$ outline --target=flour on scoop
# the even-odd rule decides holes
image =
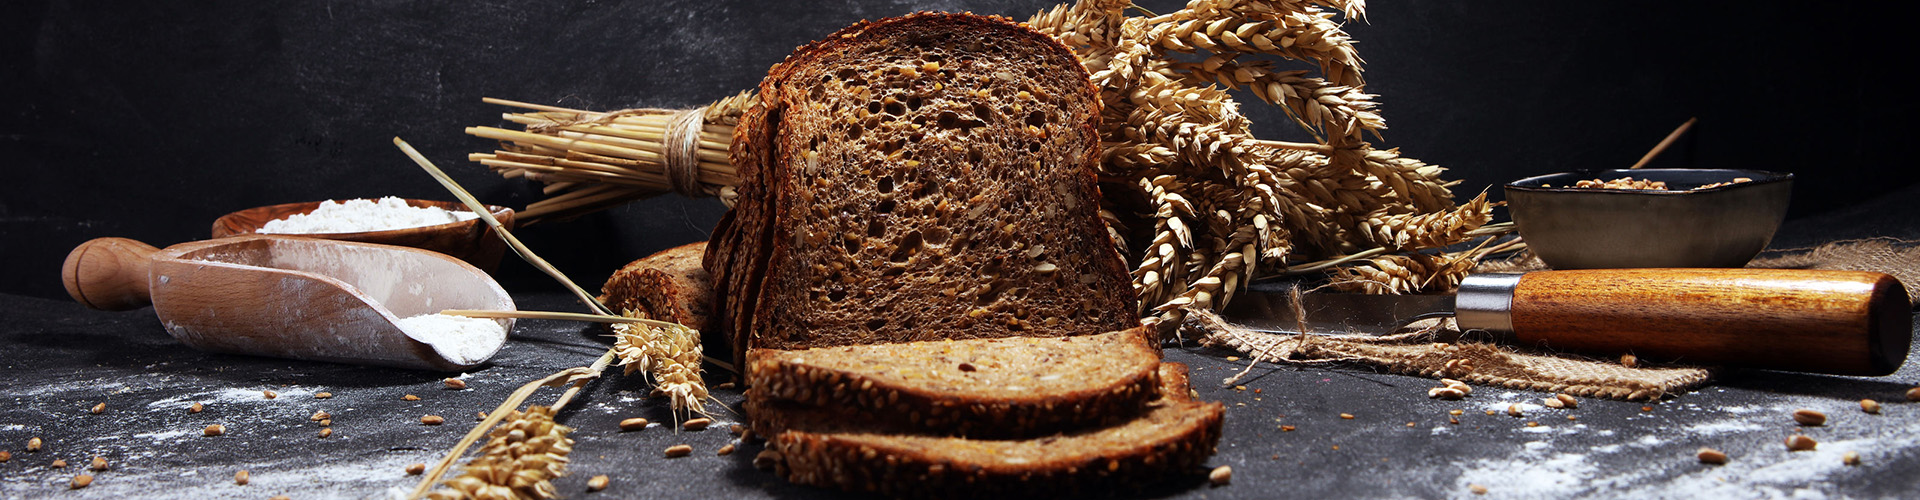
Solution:
[[[435,351],[448,361],[464,365],[478,364],[492,356],[504,343],[506,332],[496,320],[437,314],[423,314],[402,319],[397,322],[397,326],[410,337],[433,347]]]

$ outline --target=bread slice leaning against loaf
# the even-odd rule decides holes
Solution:
[[[1151,333],[1145,326],[1127,330],[1087,336],[946,340],[789,350],[755,349],[748,353],[749,400],[774,401],[863,413],[896,428],[971,437],[1036,437],[1067,429],[1093,427],[1133,418],[1158,393],[1160,354],[1146,339]]]
[[[723,222],[705,259],[717,282],[719,326],[736,340],[736,358],[748,347],[791,349],[944,339],[1087,335],[1126,329],[1139,324],[1130,275],[1097,213],[1100,196],[1094,181],[1100,143],[1094,128],[1102,103],[1073,52],[1047,36],[1002,19],[963,14],[922,13],[852,26],[804,47],[773,68],[737,128],[731,156],[742,177],[739,201]]]
[[[774,452],[776,473],[796,483],[914,498],[977,498],[990,496],[1037,497],[1101,493],[1162,482],[1168,477],[1191,476],[1214,451],[1219,439],[1223,404],[1196,402],[1191,398],[1184,365],[1169,362],[1160,366],[1158,396],[1141,414],[1126,422],[1035,439],[993,440],[870,430],[884,425],[847,418],[843,412],[815,407],[779,406],[773,425],[781,426],[779,431],[768,435],[768,448]],[[767,409],[748,406],[756,421]]]

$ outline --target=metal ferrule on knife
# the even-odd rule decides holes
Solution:
[[[1513,332],[1511,309],[1515,290],[1523,274],[1515,273],[1488,273],[1469,275],[1461,281],[1455,300],[1455,321],[1462,331],[1480,330],[1499,335],[1507,335]]]

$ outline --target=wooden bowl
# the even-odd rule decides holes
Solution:
[[[505,242],[483,221],[472,219],[463,221],[430,226],[365,232],[288,234],[294,236],[404,246],[437,252],[457,258],[490,273],[495,270],[506,249]],[[265,206],[233,212],[216,219],[212,226],[212,237],[217,238],[253,234],[269,221],[312,212],[323,202],[316,201]],[[465,206],[457,202],[404,199],[408,205],[416,207],[437,207],[453,211],[467,211]],[[514,227],[514,210],[505,207],[488,205],[493,217],[509,230]]]

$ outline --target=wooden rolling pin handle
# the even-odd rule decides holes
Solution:
[[[77,301],[93,309],[116,311],[137,309],[151,304],[149,285],[150,256],[160,249],[132,239],[110,237],[90,240],[76,247],[65,259],[62,270],[62,280],[69,295]]]
[[[1851,375],[1881,376],[1893,373],[1905,362],[1912,338],[1911,307],[1904,287],[1893,277],[1873,272],[1748,269],[1611,269],[1527,273],[1514,288],[1511,309],[1512,329],[1519,342],[1558,350],[1632,352],[1643,359]]]

